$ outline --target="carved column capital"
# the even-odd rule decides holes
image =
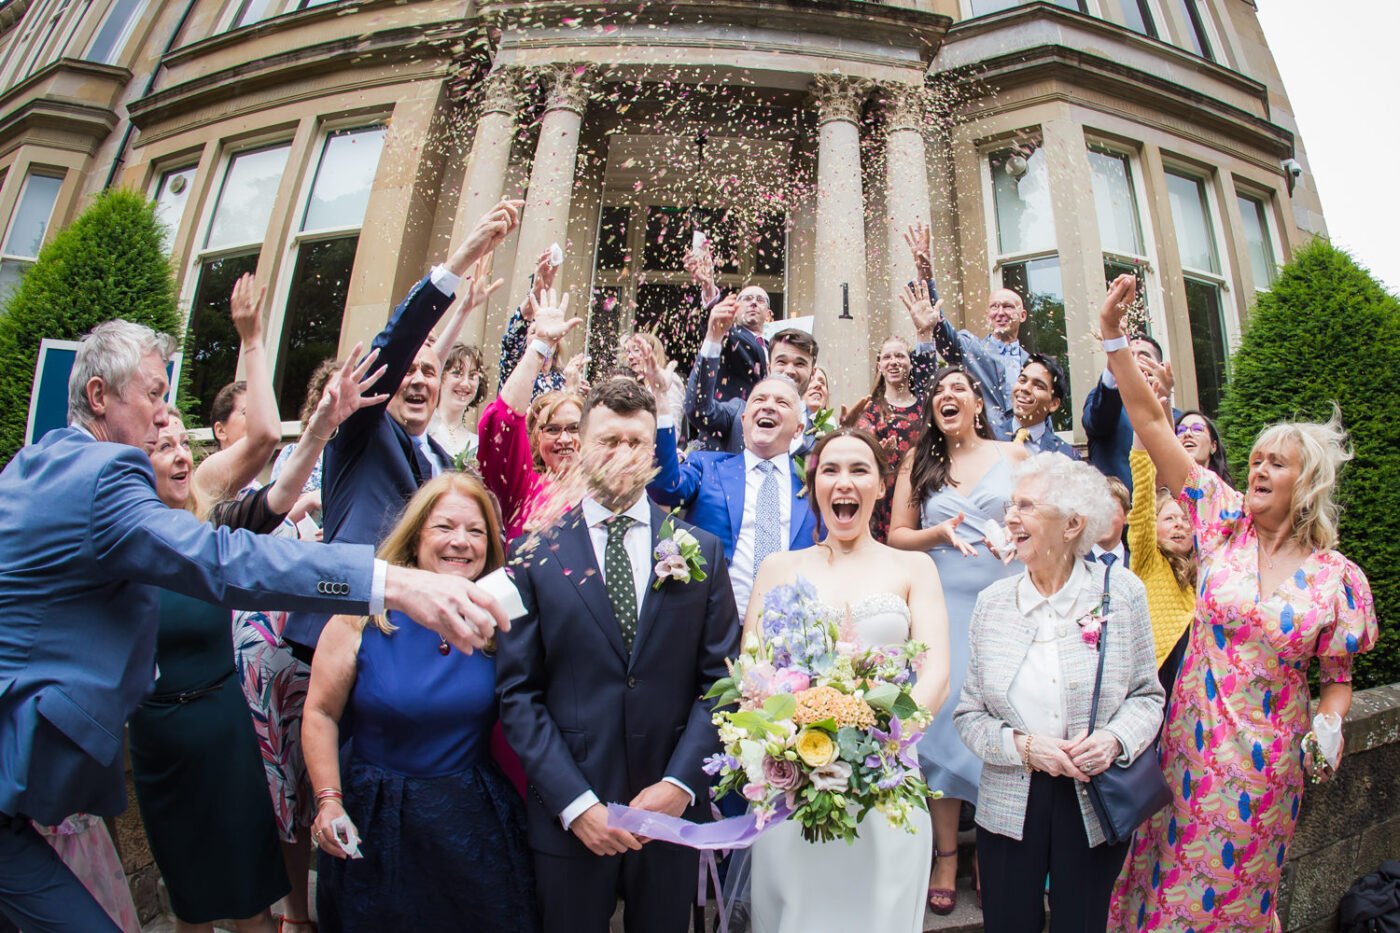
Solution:
[[[493,70],[483,79],[479,88],[480,110],[482,114],[495,112],[516,115],[522,110],[521,80],[524,70],[517,67],[508,66]]]
[[[904,130],[920,131],[924,125],[925,111],[921,86],[907,84],[889,83],[881,85],[881,96],[886,133]]]
[[[818,125],[841,120],[859,124],[862,103],[875,83],[867,79],[837,74],[819,74],[814,76],[812,93],[818,108]]]
[[[572,63],[559,63],[532,69],[531,74],[546,92],[546,112],[554,110],[566,110],[583,117],[596,84],[596,70],[594,66]]]

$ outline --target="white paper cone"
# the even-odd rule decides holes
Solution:
[[[1334,713],[1318,713],[1313,720],[1312,727],[1320,749],[1326,758],[1330,766],[1335,769],[1338,763],[1341,746],[1341,717]]]
[[[499,568],[476,581],[478,585],[496,599],[511,620],[518,619],[527,613],[518,590],[504,568]]]

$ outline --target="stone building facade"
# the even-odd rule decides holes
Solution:
[[[1033,316],[1029,342],[1066,358],[1077,412],[1103,363],[1090,333],[1107,276],[1127,267],[1144,271],[1144,314],[1177,370],[1178,404],[1213,407],[1253,298],[1305,237],[1325,231],[1316,188],[1252,0],[672,0],[663,4],[616,0],[9,0],[0,10],[0,288],[13,285],[46,239],[107,184],[131,185],[157,199],[190,320],[193,391],[205,401],[237,371],[237,344],[224,310],[233,279],[249,270],[269,285],[269,337],[284,418],[294,418],[311,368],[376,333],[396,300],[503,193],[527,199],[523,224],[498,252],[493,272],[508,284],[467,326],[465,338],[494,347],[541,251],[556,241],[568,247],[560,283],[589,314],[585,342],[600,369],[631,327],[655,328],[684,361],[704,329],[679,258],[698,227],[722,248],[722,285],[764,284],[783,316],[811,316],[838,401],[868,390],[878,340],[910,329],[896,296],[912,272],[901,232],[914,221],[933,226],[935,277],[951,318],[979,330],[989,290],[1004,283],[1024,294]]]

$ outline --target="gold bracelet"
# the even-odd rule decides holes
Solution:
[[[326,444],[333,440],[338,436],[339,426],[337,426],[329,437],[323,438],[308,429],[306,429],[305,433],[315,440],[324,444]]]
[[[1022,763],[1027,773],[1033,773],[1035,769],[1032,765],[1031,760],[1031,752],[1033,741],[1033,735],[1027,733],[1025,743],[1022,749]]]

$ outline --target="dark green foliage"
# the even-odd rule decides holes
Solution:
[[[1340,407],[1356,456],[1344,470],[1340,498],[1344,506],[1340,550],[1363,568],[1373,588],[1382,636],[1376,648],[1358,658],[1354,671],[1357,688],[1400,681],[1400,397],[1394,382],[1400,371],[1400,300],[1388,293],[1347,254],[1320,238],[1296,253],[1270,292],[1261,294],[1234,362],[1221,412],[1220,429],[1237,481],[1243,486],[1252,441],[1264,426],[1283,419],[1327,420],[1334,400]]]
[[[75,340],[102,322],[120,317],[176,335],[180,329],[176,287],[165,249],[163,229],[156,219],[153,203],[132,191],[112,190],[100,194],[86,210],[48,244],[9,299],[0,321],[0,462],[7,462],[22,444],[38,347],[43,338]]]

